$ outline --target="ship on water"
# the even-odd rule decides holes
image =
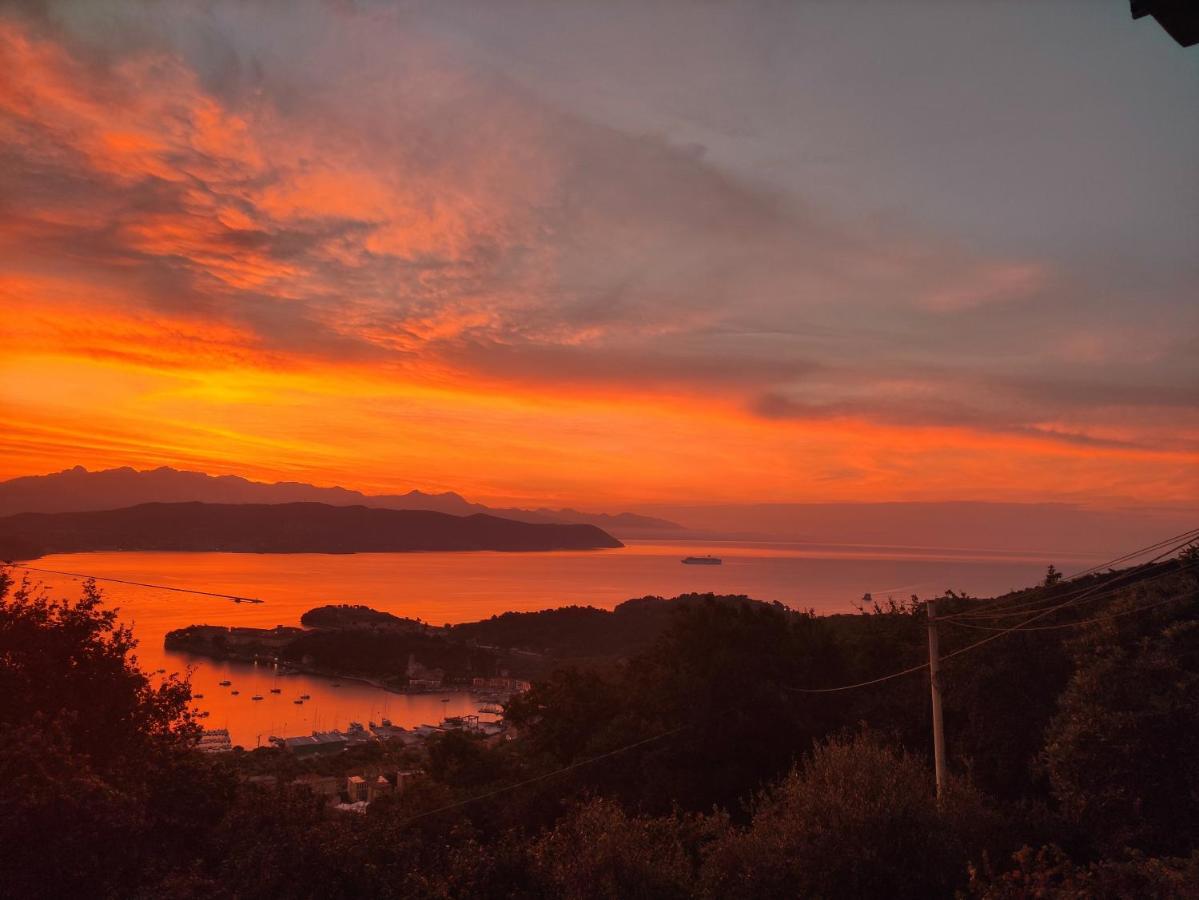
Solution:
[[[703,556],[689,556],[682,559],[681,562],[688,565],[722,565],[722,559],[711,555]]]

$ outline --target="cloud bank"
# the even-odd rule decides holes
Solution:
[[[505,29],[480,29],[486,10],[462,5],[54,3],[0,17],[0,244],[6,346],[0,396],[15,412],[6,443],[14,475],[70,463],[167,462],[350,482],[357,488],[456,487],[489,499],[678,499],[685,496],[814,499],[1025,495],[1199,497],[1199,378],[1194,266],[1182,262],[1144,277],[1135,262],[1102,279],[1068,253],[1019,251],[908,217],[865,215],[728,151],[728,140],[769,130],[788,105],[764,103],[741,117],[665,66],[653,94],[671,85],[687,112],[661,107],[660,129],[638,128],[645,106],[614,79],[609,93],[546,48],[563,40],[590,59],[603,59],[611,44],[543,6],[515,7]],[[613,12],[629,33],[642,29],[635,8]],[[666,40],[670,18],[649,21]]]

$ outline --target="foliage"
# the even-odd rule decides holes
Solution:
[[[574,808],[558,825],[541,836],[528,852],[533,873],[546,896],[565,898],[619,900],[638,898],[683,898],[696,895],[697,864],[703,850],[728,828],[727,821],[721,817],[655,817],[629,816],[619,804],[609,800],[593,799]]]
[[[828,696],[796,694],[792,688],[842,676],[840,652],[821,619],[773,604],[703,599],[678,608],[669,627],[650,650],[632,664],[621,686],[628,717],[640,723],[636,733],[649,736],[674,726],[687,730],[663,752],[641,755],[646,762],[644,779],[637,788],[647,806],[663,811],[675,803],[694,811],[719,806],[736,810],[741,800],[789,769],[797,754],[836,724],[836,701]]]
[[[129,630],[116,624],[116,611],[102,608],[102,596],[92,581],[84,583],[79,601],[54,601],[25,582],[14,586],[6,571],[0,571],[0,800],[0,882],[17,894],[105,894],[191,857],[222,813],[233,785],[191,749],[198,731],[187,709],[190,693],[187,682],[168,677],[156,686],[138,667],[132,655],[135,645]]]
[[[985,900],[1022,900],[1029,897],[1054,897],[1063,900],[1122,900],[1126,898],[1151,897],[1161,900],[1195,900],[1199,895],[1199,850],[1187,858],[1152,858],[1131,850],[1121,858],[1101,860],[1087,864],[1076,864],[1055,846],[1046,846],[1035,852],[1028,846],[1013,855],[1014,867],[998,875],[972,870],[968,896]]]
[[[551,677],[536,683],[527,693],[514,696],[505,707],[505,720],[525,733],[525,742],[536,754],[546,756],[557,765],[567,764],[581,757],[598,744],[597,737],[605,732],[622,707],[622,693],[619,685],[594,673],[583,673],[571,669],[556,671]]]
[[[740,595],[685,594],[670,598],[647,596],[623,602],[610,611],[590,607],[570,606],[533,612],[508,612],[477,622],[448,626],[447,632],[452,638],[471,641],[489,647],[524,649],[561,661],[591,658],[628,659],[646,651],[671,624],[678,610],[706,603],[742,605],[764,605]]]
[[[870,680],[926,660],[926,622],[919,602],[864,604],[863,615],[820,618],[735,596],[630,601],[618,619],[644,627],[640,652],[603,675],[562,667],[508,704],[506,717],[519,737],[496,746],[462,733],[446,733],[419,749],[377,744],[307,761],[270,748],[211,759],[193,751],[186,682],[153,682],[137,667],[132,639],[90,584],[76,602],[58,602],[0,575],[0,885],[20,896],[219,897],[856,897],[1193,896],[1199,870],[1194,734],[1199,733],[1199,618],[1193,560],[1130,570],[1118,597],[1099,596],[1040,620],[1064,628],[1016,633],[945,661],[943,681],[952,778],[940,803],[931,785],[927,678],[915,673],[855,691],[816,695],[803,689]],[[400,794],[374,801],[365,815],[335,811],[291,780],[305,772],[343,776],[375,766],[426,770]],[[1045,583],[1002,599],[1044,610],[1113,577],[1106,573],[1076,582]],[[591,613],[532,619],[561,647],[582,637]],[[947,620],[941,632],[944,654],[981,638]],[[976,607],[974,600],[947,592],[938,605],[943,617]],[[438,635],[388,633],[350,628],[364,638],[442,641]],[[277,775],[278,787],[263,789],[238,782],[251,774]],[[395,667],[394,647],[378,646],[377,664]]]
[[[986,850],[988,837],[1003,833],[1003,823],[969,784],[953,780],[941,804],[935,797],[927,763],[891,746],[872,732],[834,739],[818,746],[810,757],[758,800],[749,829],[731,833],[711,852],[705,863],[705,882],[713,896],[732,897],[795,896],[920,898],[951,895],[964,878],[968,861]]]
[[[480,738],[462,731],[450,731],[430,739],[427,748],[427,770],[430,776],[440,783],[456,786],[475,787],[493,782],[500,776],[502,769],[497,754],[491,754],[486,751]]]
[[[1153,853],[1185,853],[1199,845],[1199,756],[1194,752],[1199,725],[1199,602],[1195,575],[1188,570],[1160,584],[1132,590],[1108,612],[1123,613],[1147,607],[1144,611],[1094,623],[1069,644],[1075,671],[1060,699],[1060,708],[1049,729],[1043,757],[1055,797],[1066,815],[1082,827],[1105,853],[1116,853],[1128,845]],[[1164,603],[1162,598],[1182,598]]]
[[[117,610],[103,608],[101,594],[93,581],[83,583],[82,596],[77,602],[55,601],[26,582],[13,586],[6,574],[0,574],[0,719],[0,727],[57,721],[73,752],[83,755],[101,772],[121,765],[126,760],[135,760],[159,745],[184,744],[198,731],[188,711],[190,687],[178,678],[168,677],[155,686],[131,657],[136,645],[129,628],[116,624]]]
[[[278,651],[283,659],[294,662],[309,659],[314,665],[340,673],[382,676],[405,676],[410,655],[426,667],[443,669],[450,679],[465,679],[490,676],[496,673],[495,657],[485,650],[450,641],[436,635],[367,630],[351,628],[347,629],[323,629],[299,634]]]
[[[307,611],[301,615],[301,624],[307,627],[318,628],[381,627],[400,630],[423,631],[425,626],[415,620],[396,616],[386,612],[378,611],[363,605],[337,604],[321,606]]]

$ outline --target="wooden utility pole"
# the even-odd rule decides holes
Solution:
[[[928,634],[930,684],[932,711],[936,791],[938,800],[942,798],[945,788],[945,752],[940,679],[939,678],[939,644],[936,617],[935,599],[929,599],[926,603]]]

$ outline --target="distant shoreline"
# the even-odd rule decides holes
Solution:
[[[0,518],[0,558],[32,560],[49,554],[91,551],[239,552],[261,554],[317,553],[335,555],[364,552],[479,551],[517,552],[619,548],[624,544],[597,526],[586,524],[530,523],[483,514],[460,516],[424,510],[397,510],[303,502],[280,504],[220,504],[186,502],[182,503],[149,503],[117,509],[67,513],[23,513]]]
[[[0,559],[0,565],[19,565],[55,556],[81,556],[91,554],[124,553],[198,554],[233,554],[263,557],[313,555],[340,557],[366,555],[408,555],[450,553],[460,554],[479,553],[498,553],[507,555],[542,554],[569,552],[592,553],[627,549],[628,543],[650,543],[646,541],[630,541],[618,547],[543,548],[533,549],[481,549],[469,548],[447,549],[367,550],[244,550],[225,548],[201,549],[164,549],[94,548],[83,550],[49,550],[34,556]]]

